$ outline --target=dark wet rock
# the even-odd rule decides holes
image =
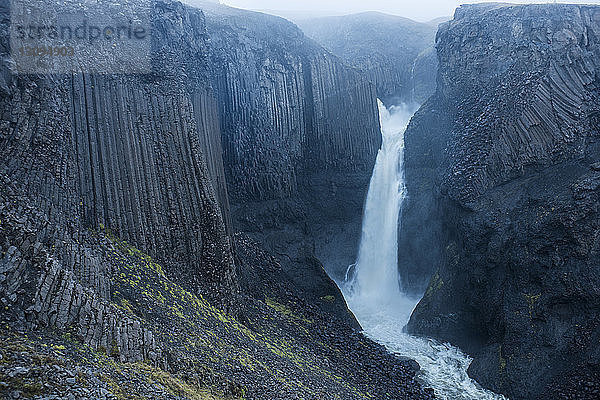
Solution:
[[[219,103],[223,139],[224,161],[234,231],[244,232],[262,244],[281,264],[288,278],[304,291],[311,301],[339,318],[355,323],[354,318],[349,314],[340,292],[325,271],[324,266],[336,279],[355,258],[360,234],[362,207],[380,140],[375,88],[362,74],[346,65],[307,37],[292,23],[281,18],[207,3],[204,7],[212,49],[211,59],[214,70],[213,84]],[[335,301],[321,300],[332,295]]]
[[[6,175],[18,190],[29,195],[33,206],[47,211],[49,220],[76,227],[95,228],[102,224],[179,272],[180,277],[209,295],[216,294],[219,299],[236,291],[232,254],[224,222],[227,209],[217,106],[209,81],[208,39],[203,14],[198,11],[190,11],[179,3],[158,2],[154,5],[152,46],[155,50],[152,57],[153,73],[146,75],[77,74],[40,76],[30,75],[11,75],[10,95],[0,98],[2,157],[0,161],[0,173]],[[3,35],[1,41],[8,42],[8,36]]]
[[[594,383],[588,392],[586,382],[592,382],[600,356],[597,344],[600,337],[599,269],[600,199],[599,173],[594,166],[599,162],[600,46],[600,8],[591,6],[549,5],[514,6],[489,4],[459,7],[454,20],[441,26],[436,42],[440,63],[437,92],[414,117],[406,134],[406,172],[409,197],[404,216],[400,254],[406,254],[405,268],[415,265],[422,276],[432,276],[424,296],[410,320],[409,331],[453,342],[475,358],[468,372],[484,386],[518,399],[553,398],[593,398]]]

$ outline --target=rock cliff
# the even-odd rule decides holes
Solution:
[[[153,72],[143,76],[87,74],[37,76],[31,75],[12,75],[9,67],[7,36],[3,37],[3,81],[1,142],[3,155],[0,168],[2,175],[15,186],[15,195],[21,194],[30,206],[45,214],[52,223],[74,229],[96,229],[101,224],[162,262],[173,266],[187,282],[208,294],[231,295],[236,289],[232,251],[224,224],[227,207],[217,105],[208,82],[207,39],[203,16],[199,13],[183,13],[183,6],[176,3],[157,3],[153,29]],[[173,73],[173,67],[182,73]]]
[[[514,6],[490,4],[460,7],[453,20],[441,26],[436,43],[440,63],[437,92],[415,116],[406,134],[406,175],[410,199],[404,212],[402,252],[407,252],[406,268],[417,264],[424,276],[430,264],[432,279],[409,324],[410,332],[429,335],[458,344],[475,358],[468,372],[482,384],[515,399],[554,398],[597,398],[599,391],[597,379],[600,361],[597,344],[600,332],[598,241],[600,231],[599,116],[600,84],[600,8],[591,6],[555,5]]]
[[[375,84],[378,97],[388,105],[397,105],[401,103],[422,104],[435,90],[435,80],[437,68],[437,56],[433,47],[437,24],[419,23],[406,18],[375,12],[364,13],[337,17],[326,17],[311,19],[301,19],[296,22],[306,34],[351,65],[365,72],[371,82]]]
[[[315,303],[343,318],[348,315],[342,296],[324,271],[323,264],[334,274],[346,268],[355,259],[360,232],[362,207],[376,154],[381,142],[375,88],[360,72],[349,67],[307,37],[293,24],[282,18],[225,7],[207,4],[203,8],[206,14],[212,49],[211,58],[214,69],[213,85],[218,99],[223,133],[224,162],[235,230],[248,233],[265,245],[279,260],[290,278],[308,293]],[[333,303],[322,299],[334,297]]]
[[[289,46],[292,51],[264,58],[267,31],[260,33],[260,25],[279,32],[269,17],[239,11],[240,20],[226,14],[222,25],[209,6],[205,12],[170,1],[152,2],[152,70],[145,74],[84,73],[23,75],[14,73],[8,42],[9,6],[0,3],[0,281],[0,397],[196,399],[250,399],[329,398],[428,399],[433,395],[414,380],[415,367],[390,355],[357,332],[340,296],[309,248],[296,262],[308,279],[304,287],[291,280],[279,261],[249,236],[239,233],[239,200],[286,199],[297,214],[289,214],[295,224],[303,224],[307,199],[301,193],[319,189],[315,183],[324,169],[342,174],[362,173],[378,146],[374,91],[366,81],[310,41],[303,47],[301,34],[292,29],[290,37],[273,35],[283,41],[277,51]],[[282,224],[281,214],[263,214],[265,224]],[[222,74],[247,70],[221,87]],[[220,56],[230,59],[229,69],[213,68]],[[243,47],[226,44],[233,32]],[[228,89],[246,84],[254,86],[253,91]],[[365,129],[346,131],[350,120]],[[248,226],[260,229],[261,220],[249,219]],[[235,219],[230,212],[228,189],[232,194]],[[253,21],[250,31],[242,25],[247,18]],[[124,1],[120,7],[134,7],[137,3]],[[254,72],[267,74],[253,82]],[[269,77],[282,86],[268,86]],[[245,95],[250,103],[238,104]],[[301,94],[292,96],[296,84]],[[354,159],[356,168],[346,171]]]

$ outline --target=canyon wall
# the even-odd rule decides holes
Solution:
[[[23,328],[73,329],[82,342],[91,346],[118,349],[121,361],[138,361],[149,359],[164,366],[165,359],[150,330],[135,317],[120,310],[111,303],[115,268],[95,236],[102,232],[118,238],[162,262],[173,279],[227,307],[233,302],[238,290],[231,246],[224,221],[228,211],[216,100],[207,81],[207,40],[203,15],[176,3],[156,2],[153,10],[152,63],[154,70],[146,75],[120,75],[79,73],[47,75],[14,74],[10,61],[7,28],[9,8],[3,8],[1,86],[0,174],[3,188],[0,209],[2,228],[2,259],[0,290],[10,320]],[[174,67],[185,73],[172,73]],[[123,7],[136,7],[126,2]]]
[[[209,294],[230,294],[236,288],[231,249],[224,222],[227,211],[227,199],[220,145],[220,133],[216,102],[208,83],[207,39],[203,15],[199,12],[185,12],[182,4],[158,2],[154,7],[153,72],[146,75],[112,75],[83,73],[39,76],[31,75],[12,75],[7,62],[8,44],[4,46],[2,113],[2,174],[11,178],[31,206],[41,211],[58,224],[70,224],[76,229],[96,229],[101,224],[162,262],[171,265],[187,282]]]
[[[375,90],[373,85],[359,72],[349,67],[308,38],[293,24],[281,18],[227,7],[207,4],[202,7],[206,14],[212,49],[211,58],[214,69],[213,85],[217,94],[223,132],[224,161],[232,210],[233,226],[238,231],[250,233],[279,259],[288,275],[317,304],[340,315],[346,314],[345,304],[340,293],[324,272],[323,263],[334,274],[346,268],[355,258],[359,239],[362,208],[377,150],[381,142]]]
[[[44,75],[16,75],[10,70],[8,34],[3,36],[2,99],[2,161],[0,169],[7,188],[6,211],[15,218],[35,219],[41,215],[54,230],[66,230],[59,250],[63,269],[76,274],[63,288],[85,283],[74,260],[92,251],[90,245],[73,239],[90,231],[106,231],[160,262],[173,279],[228,308],[239,292],[230,233],[234,231],[252,232],[278,257],[301,294],[324,309],[357,326],[334,283],[328,277],[315,253],[316,225],[334,219],[346,228],[346,217],[352,215],[350,241],[346,244],[348,265],[354,256],[360,228],[360,212],[380,139],[374,88],[367,80],[306,37],[292,24],[282,19],[208,3],[199,4],[204,10],[192,9],[176,2],[155,2],[152,13],[151,71],[147,74],[115,75],[103,73],[83,73]],[[101,283],[106,301],[110,271],[84,280]],[[56,238],[44,234],[32,241],[47,247],[57,246]],[[74,295],[68,292],[54,293],[49,302],[62,298],[68,307]],[[10,202],[20,198],[28,211],[15,210]],[[17,284],[6,282],[8,299],[19,289]],[[6,249],[18,245],[6,237]],[[26,225],[35,233],[36,225]]]
[[[228,309],[239,291],[230,234],[237,230],[254,234],[280,261],[301,294],[324,309],[357,326],[334,283],[329,279],[316,255],[316,237],[330,220],[352,239],[345,242],[346,265],[354,259],[360,228],[360,216],[371,170],[380,141],[375,91],[367,79],[307,38],[294,25],[282,19],[208,3],[199,4],[204,10],[192,9],[176,2],[155,2],[152,11],[151,72],[144,74],[79,73],[46,75],[14,75],[9,57],[8,31],[3,36],[2,94],[1,171],[7,189],[6,212],[14,217],[47,221],[54,231],[64,228],[60,259],[65,270],[75,273],[71,283],[87,285],[77,275],[79,268],[72,257],[79,258],[92,250],[74,238],[92,231],[108,232],[163,264],[169,276]],[[43,234],[32,242],[53,248],[56,239]],[[74,294],[55,292],[49,302],[62,298],[68,307]],[[108,273],[86,279],[106,286],[110,278]],[[20,199],[28,211],[14,210],[13,199]],[[8,299],[21,288],[9,282]],[[6,249],[18,245],[6,237]],[[8,23],[8,8],[4,8],[4,23]],[[338,256],[335,249],[321,253]],[[328,233],[329,243],[338,244]],[[35,233],[36,225],[27,225]]]
[[[368,12],[358,14],[336,17],[327,17],[297,20],[298,24],[305,33],[350,65],[362,70],[376,87],[377,95],[387,105],[397,105],[401,103],[421,104],[435,91],[437,66],[437,56],[433,47],[437,25],[416,22],[406,18],[375,12]]]
[[[436,43],[440,63],[437,92],[414,117],[406,134],[406,172],[409,197],[404,213],[401,252],[407,252],[406,267],[419,266],[422,276],[433,275],[425,294],[411,318],[408,331],[454,342],[475,358],[468,372],[483,385],[516,399],[551,398],[597,398],[600,357],[597,344],[600,339],[599,267],[600,203],[600,135],[600,8],[591,6],[553,5],[512,6],[490,5],[461,6],[452,21],[441,26]]]

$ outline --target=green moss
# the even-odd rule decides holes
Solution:
[[[118,359],[120,357],[120,353],[119,348],[115,339],[113,339],[111,343],[111,347],[109,355],[114,358]]]
[[[523,295],[526,301],[528,306],[528,310],[530,319],[533,319],[533,314],[535,306],[535,305],[539,300],[541,296],[541,294],[533,295],[524,293]]]
[[[148,324],[158,338],[186,363],[204,368],[212,366],[222,374],[224,370],[241,367],[253,374],[267,374],[292,391],[304,395],[317,395],[314,390],[296,380],[289,382],[289,371],[270,367],[283,363],[313,376],[317,375],[330,381],[361,398],[370,397],[313,361],[311,349],[305,347],[304,342],[282,335],[279,327],[283,324],[289,325],[296,331],[311,336],[310,325],[315,323],[300,312],[271,298],[267,298],[265,304],[277,313],[266,313],[265,318],[273,321],[249,329],[234,318],[206,301],[200,294],[192,293],[168,278],[151,258],[115,236],[109,230],[104,228],[105,236],[110,242],[105,248],[105,253],[114,265],[112,293],[118,308],[143,317],[142,324]],[[144,369],[147,378],[179,396],[187,390],[195,391],[198,396],[206,396],[210,393],[173,377],[164,376],[159,370],[151,373]],[[114,369],[143,367],[122,367],[118,363],[118,349],[113,345],[109,355],[116,358],[102,362]],[[159,320],[168,324],[163,329],[156,329],[152,320],[153,315],[159,316]],[[320,299],[330,302],[336,301],[335,296],[327,295]],[[229,378],[219,374],[218,381],[230,382]],[[256,351],[261,348],[268,351]],[[243,396],[241,389],[238,396]],[[217,373],[208,374],[214,377]]]
[[[444,283],[439,274],[437,271],[431,279],[428,287],[424,296],[425,299],[429,299],[432,295],[438,291],[443,287]]]
[[[12,355],[19,352],[19,357],[28,356],[32,361],[31,367],[36,371],[33,376],[43,367],[50,365],[60,365],[72,371],[75,365],[92,365],[96,370],[95,375],[103,382],[101,386],[105,387],[117,400],[150,400],[139,391],[140,383],[146,382],[163,391],[164,395],[158,394],[159,398],[167,397],[164,393],[174,397],[192,400],[224,400],[225,398],[218,389],[186,381],[161,369],[142,362],[136,363],[122,363],[109,357],[105,354],[94,352],[89,346],[68,342],[59,343],[65,339],[66,334],[59,337],[34,337],[17,332],[7,331],[0,334],[0,349],[3,360],[12,360]],[[57,380],[46,381],[22,377],[10,378],[0,373],[0,379],[8,383],[9,387],[17,388],[21,391],[24,398],[31,398],[64,389],[64,382]],[[83,371],[79,371],[76,377],[78,384],[83,387],[90,386]],[[67,353],[59,355],[60,359],[54,358],[56,348],[65,348]],[[237,397],[226,397],[230,400],[241,399]],[[240,387],[239,392],[243,394],[246,390]],[[99,383],[95,382],[92,386],[97,387]],[[130,384],[135,381],[135,385]]]
[[[144,363],[131,364],[131,367],[145,374],[150,381],[165,387],[170,394],[192,400],[216,400],[223,399],[223,396],[212,394],[209,390],[192,385],[189,384],[158,368],[150,366]]]
[[[506,370],[507,360],[503,357],[502,350],[502,345],[500,345],[498,349],[498,350],[499,370],[500,374],[504,374]]]
[[[307,323],[308,324],[314,323],[313,321],[302,316],[297,314],[286,306],[273,300],[267,297],[266,302],[267,305],[286,317]]]
[[[34,383],[23,383],[22,385],[22,389],[21,389],[25,397],[31,397],[35,396],[40,395],[43,393],[43,388],[41,384],[42,383],[36,382]]]

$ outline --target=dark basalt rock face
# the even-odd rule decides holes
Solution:
[[[596,378],[600,365],[600,296],[599,236],[600,232],[600,173],[597,166],[600,159],[600,8],[591,6],[553,5],[510,6],[488,4],[458,8],[454,20],[441,26],[436,42],[440,62],[437,92],[415,116],[406,134],[406,171],[409,199],[404,214],[400,254],[407,253],[406,265],[416,264],[425,276],[428,265],[436,271],[409,324],[408,331],[454,342],[475,358],[468,372],[483,385],[516,399],[555,398],[597,398],[600,389]]]
[[[9,8],[0,4],[0,266],[0,397],[113,398],[233,398],[285,400],[290,398],[323,399],[337,395],[345,399],[429,399],[434,397],[415,380],[416,370],[410,361],[400,360],[361,335],[339,292],[313,254],[307,221],[319,212],[308,209],[308,199],[330,183],[324,177],[336,173],[365,190],[379,137],[374,90],[368,82],[313,43],[285,24],[292,37],[280,36],[280,48],[264,41],[268,32],[279,32],[268,17],[239,11],[239,17],[222,16],[232,24],[207,23],[203,12],[175,2],[157,1],[152,10],[152,72],[144,75],[87,74],[12,75],[8,38]],[[273,234],[270,244],[298,245],[294,263],[299,272],[293,277],[263,245],[233,230],[241,227]],[[222,69],[212,68],[218,57],[231,57],[230,70],[248,72],[227,81],[234,87],[259,83],[253,90],[221,91]],[[245,46],[221,47],[248,17],[256,29],[240,37]],[[278,238],[275,231],[289,222],[290,236]],[[353,205],[354,198],[340,202],[340,215]],[[258,118],[236,130],[230,130],[250,116]],[[229,209],[229,187],[234,197],[233,219]],[[278,54],[263,58],[267,48],[275,48]],[[253,72],[269,73],[255,82]],[[247,58],[267,65],[258,69]],[[269,88],[267,75],[279,84]],[[236,103],[246,95],[250,103]],[[235,108],[236,115],[220,114]]]
[[[438,97],[434,95],[415,113],[405,134],[405,183],[408,193],[401,210],[401,223],[399,227],[398,246],[398,266],[404,291],[416,296],[422,295],[428,287],[430,279],[441,263],[443,250],[443,223],[445,217],[440,190],[441,179],[439,173],[443,167],[446,140],[445,133],[451,130],[449,116]]]
[[[371,82],[375,84],[378,97],[387,104],[398,104],[403,103],[422,104],[435,90],[435,78],[437,70],[437,58],[433,45],[437,28],[436,24],[419,23],[402,17],[373,12],[337,17],[327,17],[304,20],[297,20],[298,24],[305,33],[349,64],[365,72]]]
[[[53,75],[12,75],[6,26],[9,9],[2,8],[1,64],[0,133],[0,180],[3,189],[0,200],[0,243],[2,250],[0,295],[6,318],[20,328],[60,330],[73,329],[82,342],[95,348],[117,348],[122,362],[149,360],[158,365],[165,365],[165,355],[155,341],[151,330],[137,318],[116,308],[111,302],[114,268],[95,239],[90,239],[94,232],[108,231],[149,254],[164,265],[173,279],[221,304],[226,308],[234,304],[238,289],[232,249],[225,225],[227,202],[216,102],[208,83],[207,41],[203,16],[198,12],[189,12],[179,3],[157,2],[154,7],[153,72],[146,75],[59,74]],[[188,75],[173,73],[174,67]]]
[[[381,143],[374,86],[359,72],[349,67],[305,36],[296,26],[282,18],[215,5],[206,4],[203,9],[206,14],[212,49],[211,58],[214,69],[213,85],[218,98],[223,134],[224,160],[235,230],[248,233],[278,257],[289,278],[307,294],[309,298],[324,309],[344,319],[351,318],[341,294],[324,270],[323,264],[337,277],[355,258],[360,232],[362,207],[377,151]]]
[[[208,82],[208,40],[202,13],[185,13],[182,4],[160,2],[155,4],[153,26],[153,72],[146,75],[120,75],[84,74],[39,76],[10,74],[8,60],[8,36],[3,36],[3,93],[0,103],[2,117],[0,174],[14,184],[15,196],[21,196],[24,203],[42,213],[53,223],[75,230],[96,228],[101,224],[178,272],[182,279],[216,299],[222,300],[236,291],[232,251],[224,223],[228,210],[220,137],[217,103]]]

